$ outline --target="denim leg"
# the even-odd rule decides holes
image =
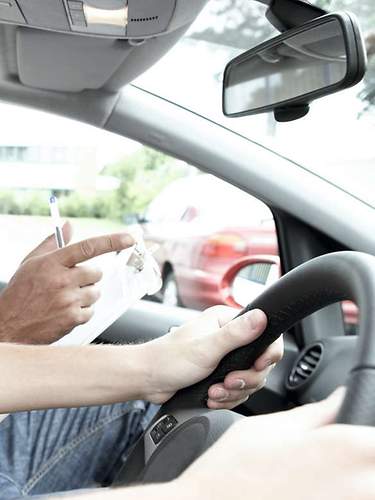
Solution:
[[[93,488],[110,483],[115,475],[126,459],[130,449],[156,412],[158,407],[139,401],[106,406],[82,408],[26,412],[10,415],[0,425],[0,500],[12,500],[17,498],[85,488]]]

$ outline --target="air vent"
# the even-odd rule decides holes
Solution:
[[[322,358],[323,352],[323,348],[322,344],[315,344],[307,348],[302,354],[294,365],[288,379],[288,385],[290,389],[295,389],[308,381],[313,375],[316,371],[319,365]]]

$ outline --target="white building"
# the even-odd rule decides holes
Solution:
[[[135,151],[139,146],[138,144],[99,130],[93,127],[48,114],[4,104],[0,104],[0,112],[2,127],[0,124],[0,189],[39,189],[57,192],[78,191],[89,192],[112,190],[118,188],[119,180],[113,177],[101,175],[103,167]]]

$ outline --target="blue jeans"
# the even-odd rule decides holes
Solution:
[[[158,407],[139,401],[106,406],[72,409],[63,409],[17,413],[9,416],[0,424],[0,500],[13,500],[60,492],[90,488],[95,488],[110,484],[127,457],[130,449],[157,411]]]

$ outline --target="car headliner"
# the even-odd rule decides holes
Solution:
[[[165,30],[151,37],[124,39],[107,36],[92,36],[58,31],[55,27],[56,23],[47,2],[34,2],[34,6],[29,4],[22,5],[24,14],[26,10],[29,15],[28,22],[37,16],[32,14],[38,7],[44,14],[43,21],[47,29],[36,29],[27,25],[0,24],[1,55],[0,62],[0,80],[2,84],[10,80],[31,87],[49,90],[76,92],[87,90],[101,90],[109,92],[117,91],[151,66],[165,54],[180,38],[189,27],[208,0],[156,0],[160,15],[169,3],[174,2],[174,12]],[[66,17],[65,9],[59,7]],[[0,20],[4,9],[0,13]],[[55,1],[53,5],[58,5]]]

